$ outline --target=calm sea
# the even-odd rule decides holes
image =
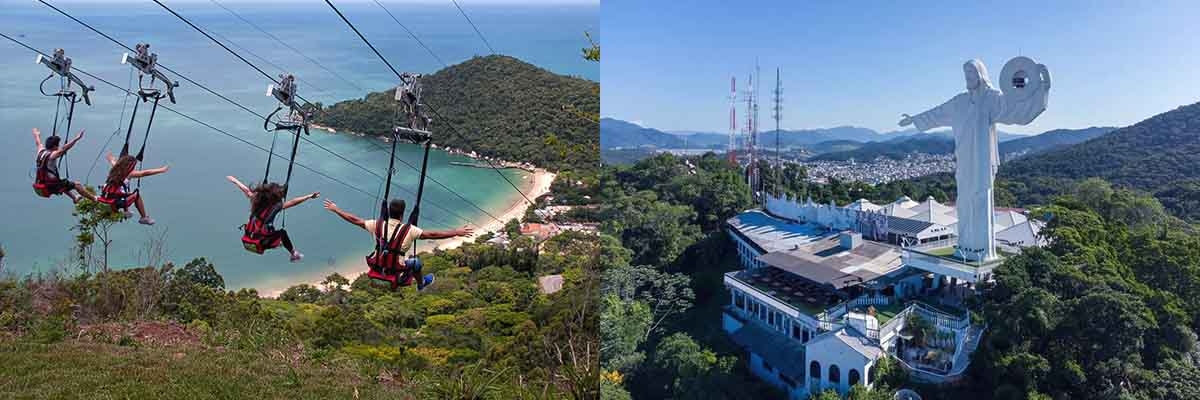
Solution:
[[[287,227],[306,258],[301,264],[288,263],[282,251],[256,256],[241,249],[237,227],[246,220],[247,200],[223,177],[234,174],[248,183],[261,179],[267,154],[165,111],[157,115],[146,155],[147,166],[171,165],[169,174],[145,179],[141,186],[151,215],[159,222],[153,229],[129,221],[114,228],[113,265],[135,265],[145,259],[147,238],[166,236],[168,259],[180,263],[201,256],[214,262],[230,288],[274,286],[332,269],[334,265],[359,259],[372,248],[368,237],[321,208],[319,199],[287,211]],[[228,1],[223,3],[343,77],[329,73],[208,2],[171,2],[174,9],[198,24],[232,41],[242,53],[272,75],[281,71],[257,58],[261,57],[299,76],[302,97],[328,104],[394,86],[395,77],[322,2],[251,3]],[[49,71],[34,62],[34,53],[0,38],[0,213],[0,244],[6,252],[6,272],[48,271],[65,264],[72,254],[71,207],[66,198],[40,199],[31,190],[33,150],[30,128],[39,127],[48,136],[55,111],[54,99],[40,95],[36,87]],[[264,95],[267,80],[151,2],[67,2],[54,4],[129,45],[141,41],[150,42],[161,63],[265,115],[276,103]],[[463,5],[496,50],[562,74],[599,80],[599,65],[581,60],[579,49],[587,44],[582,32],[597,28],[598,6]],[[129,66],[118,64],[123,49],[37,2],[0,1],[0,31],[49,53],[54,47],[64,47],[76,66],[123,86],[129,82]],[[453,64],[489,51],[452,4],[384,3],[446,63]],[[106,172],[103,159],[89,175],[93,160],[105,149],[118,151],[124,130],[103,147],[119,126],[124,99],[118,90],[93,81],[93,107],[78,106],[74,127],[88,129],[87,137],[68,157],[70,177],[98,185]],[[343,2],[339,7],[399,70],[434,73],[441,65],[373,3]],[[466,158],[438,152],[430,156],[430,175],[496,216],[516,200],[517,193],[493,171],[449,165]],[[263,121],[184,81],[177,93],[176,109],[266,148],[271,137],[260,129]],[[427,184],[422,225],[438,229],[488,219],[482,212],[432,182]],[[375,199],[297,167],[293,177],[293,194],[315,191],[362,216],[376,211]],[[302,141],[298,161],[371,193],[382,192],[380,179]],[[310,139],[382,175],[388,158],[375,140],[314,131]],[[399,165],[393,193],[411,200],[417,182],[415,171]],[[419,166],[419,148],[403,144],[400,157]],[[524,172],[506,171],[515,182],[529,178]],[[281,179],[285,164],[277,161],[272,170]],[[141,127],[135,124],[135,144],[140,143]]]

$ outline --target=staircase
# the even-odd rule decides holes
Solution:
[[[952,368],[949,375],[960,375],[965,372],[970,361],[970,357],[977,348],[984,332],[987,326],[979,325],[972,325],[968,330],[962,344],[959,349],[954,359]]]

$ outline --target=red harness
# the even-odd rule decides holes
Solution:
[[[102,187],[101,194],[97,198],[98,202],[111,206],[114,211],[118,211],[127,210],[129,206],[135,204],[139,194],[138,190],[130,191],[127,179],[123,184],[114,186],[107,183]],[[136,163],[128,169],[130,174],[136,167]]]
[[[98,202],[109,205],[115,211],[119,211],[127,209],[131,205],[135,203],[139,195],[137,190],[130,192],[127,184],[115,186],[106,184],[102,189],[101,195],[96,198]]]
[[[274,228],[273,223],[278,214],[282,211],[283,207],[282,202],[256,213],[252,213],[248,222],[243,227],[243,231],[242,242],[245,249],[258,254],[262,254],[267,250],[278,247],[282,241],[282,235]]]
[[[61,179],[56,172],[49,168],[50,157],[53,151],[44,148],[38,155],[36,162],[36,174],[33,186],[35,193],[41,197],[47,198],[53,195],[63,194],[70,190],[71,186]]]
[[[394,233],[391,239],[384,242],[384,227],[388,225],[388,221],[379,221],[376,227],[376,236],[379,241],[377,249],[365,258],[369,269],[368,274],[369,278],[389,282],[393,291],[400,286],[407,286],[412,284],[414,278],[404,263],[404,254],[402,247],[410,229],[410,224],[405,223],[398,231]]]

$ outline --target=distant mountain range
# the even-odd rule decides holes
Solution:
[[[851,159],[863,161],[873,160],[880,157],[899,159],[913,153],[946,154],[953,152],[954,148],[954,142],[951,136],[933,133],[909,136],[881,142],[869,142],[851,150],[830,152],[817,155],[809,159],[816,161],[843,161]]]
[[[729,138],[727,133],[692,131],[681,131],[667,132],[612,118],[601,118],[601,149],[668,148],[690,148],[723,150],[726,146]],[[814,153],[822,153],[817,149],[836,148],[830,142],[847,145],[851,142],[864,143],[893,141],[922,134],[913,129],[885,132],[881,133],[868,128],[849,126],[840,127],[796,130],[780,130],[779,135],[779,146],[789,148],[803,147]],[[758,133],[758,143],[772,149],[776,143],[776,132],[772,130]],[[1004,141],[1026,137],[1022,135],[1000,132],[1000,140]]]
[[[872,160],[879,157],[899,159],[914,153],[939,154],[951,154],[955,148],[953,138],[949,131],[900,137],[884,142],[870,142],[853,149],[818,154],[811,160]],[[1007,141],[1001,140],[998,150],[1002,156],[1015,155],[1027,156],[1040,153],[1062,146],[1080,143],[1113,131],[1114,127],[1092,127],[1078,130],[1058,129],[1031,136],[1021,136]]]
[[[647,128],[625,121],[603,117],[600,121],[600,145],[602,150],[615,149],[633,149],[645,147],[662,148],[680,148],[684,146],[684,140],[676,136],[655,129]]]

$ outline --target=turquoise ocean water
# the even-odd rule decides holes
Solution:
[[[146,239],[165,234],[167,259],[180,263],[202,255],[214,262],[230,288],[261,288],[309,280],[360,258],[372,248],[367,236],[321,208],[319,199],[287,211],[287,228],[306,258],[302,263],[290,264],[281,250],[258,257],[240,248],[238,227],[246,219],[247,200],[223,177],[234,174],[247,183],[261,179],[267,154],[160,109],[146,155],[146,166],[171,165],[169,174],[145,179],[141,189],[157,225],[150,229],[130,221],[115,227],[111,256],[113,265],[135,265],[144,259]],[[37,126],[48,136],[56,103],[38,92],[37,85],[49,71],[34,62],[34,53],[0,38],[0,244],[6,251],[6,273],[48,272],[65,264],[72,254],[71,207],[66,198],[40,199],[31,191],[33,150],[30,128]],[[394,86],[395,77],[322,2],[223,3],[347,79],[330,74],[208,2],[170,2],[174,9],[201,25],[300,77],[301,96],[328,104]],[[138,41],[150,42],[161,63],[265,115],[276,106],[265,94],[266,79],[151,2],[67,2],[54,4],[131,46]],[[562,74],[599,80],[599,65],[582,61],[578,50],[586,44],[581,32],[597,28],[597,6],[468,5],[464,6],[496,50]],[[47,52],[62,46],[78,67],[123,86],[128,83],[130,67],[119,63],[123,49],[37,2],[0,1],[0,31]],[[452,4],[384,3],[448,64],[489,52]],[[93,107],[77,106],[74,128],[86,128],[88,137],[68,157],[71,178],[99,184],[107,170],[102,159],[89,176],[88,169],[120,122],[123,98],[118,90],[94,81]],[[399,70],[428,73],[442,66],[372,3],[344,2],[343,11]],[[430,158],[430,175],[497,216],[519,197],[494,171],[449,165],[466,158],[436,151]],[[174,108],[266,148],[271,137],[262,131],[262,121],[184,81]],[[488,219],[484,213],[432,182],[427,184],[422,220],[427,228],[445,228]],[[375,199],[297,167],[293,177],[293,195],[317,190],[343,207],[364,216],[376,212]],[[310,139],[382,175],[388,158],[377,140],[314,131]],[[382,190],[380,179],[302,141],[298,161],[373,194]],[[416,172],[398,163],[395,194],[412,200],[416,185]],[[401,145],[400,158],[419,166],[420,150],[414,145]],[[234,47],[271,74],[281,71]],[[515,183],[528,179],[528,173],[505,171]],[[277,159],[272,173],[281,180],[285,165]],[[123,129],[106,148],[119,151]],[[135,125],[135,144],[140,144],[141,126]]]

